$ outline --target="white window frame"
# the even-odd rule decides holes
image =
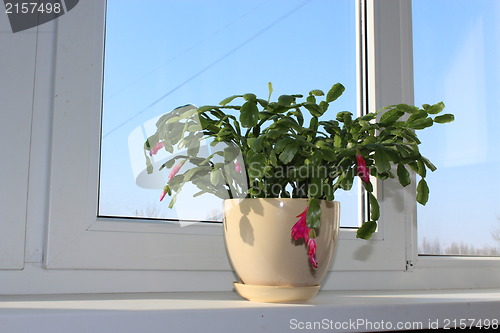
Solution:
[[[9,269],[18,270],[24,268],[25,232],[26,226],[28,178],[26,177],[29,169],[31,132],[33,105],[33,79],[35,70],[36,50],[36,34],[25,31],[13,34],[6,14],[2,13],[3,17],[0,21],[0,45],[4,46],[0,55],[0,65],[2,69],[2,87],[0,91],[1,110],[0,133],[0,152],[3,158],[0,167],[0,269]]]
[[[101,93],[102,61],[102,45],[104,25],[104,2],[95,2],[93,7],[90,3],[78,6],[72,13],[72,20],[60,21],[57,35],[56,70],[51,181],[50,189],[59,189],[50,193],[49,227],[45,266],[50,269],[151,269],[178,270],[229,270],[222,237],[222,228],[220,224],[198,224],[183,228],[175,224],[143,222],[132,222],[122,219],[100,218],[96,216],[98,179]],[[354,230],[343,230],[335,264],[336,270],[377,269],[405,269],[404,252],[384,249],[388,239],[400,239],[394,235],[404,230],[399,227],[397,231],[386,222],[371,243],[355,239]],[[365,260],[364,254],[358,254],[360,247],[370,250],[369,260]],[[78,20],[88,21],[90,16],[97,22],[93,24],[78,24]],[[387,260],[391,254],[396,254],[396,260]],[[390,203],[382,198],[382,204],[390,207]],[[136,244],[149,244],[149,247],[137,247]],[[387,220],[387,208],[382,218]],[[69,169],[67,161],[73,161]],[[108,251],[111,243],[114,251]],[[169,253],[167,257],[157,253]],[[352,260],[360,261],[354,266]],[[203,251],[205,246],[212,251]]]
[[[178,224],[103,218],[97,216],[102,60],[105,2],[100,0],[81,1],[71,12],[71,20],[58,20],[56,56],[53,127],[47,236],[43,260],[44,267],[49,270],[115,270],[130,271],[147,270],[157,272],[162,276],[181,277],[189,290],[189,281],[197,281],[192,290],[213,290],[214,277],[231,280],[232,276],[225,252],[221,225],[212,223],[191,225],[182,229]],[[353,230],[341,230],[341,236],[331,275],[325,284],[324,289],[382,289],[468,287],[484,282],[481,286],[500,287],[498,259],[419,258],[416,249],[416,213],[414,187],[400,188],[395,181],[387,181],[378,184],[382,215],[379,229],[371,241],[357,240]],[[369,70],[364,74],[361,89],[369,88],[367,106],[370,111],[389,104],[413,101],[412,49],[411,44],[411,0],[360,1],[367,9],[368,34],[366,38],[369,52],[363,55]],[[449,278],[458,272],[462,273],[468,270],[471,276],[460,280]],[[475,268],[495,274],[475,276]],[[178,290],[178,285],[172,285],[171,291]],[[131,272],[121,272],[125,278]]]

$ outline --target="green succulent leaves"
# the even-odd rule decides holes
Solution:
[[[411,182],[411,177],[409,171],[407,170],[403,164],[398,164],[397,169],[397,173],[398,179],[401,185],[404,187],[408,186]]]
[[[417,202],[423,205],[424,205],[427,203],[429,196],[429,189],[427,183],[424,179],[421,179],[418,184],[417,187],[417,193],[416,198]]]
[[[308,205],[308,209],[306,218],[307,224],[310,229],[315,229],[320,227],[321,210],[319,200],[314,198],[309,200]]]
[[[284,148],[279,155],[279,159],[282,163],[286,164],[290,163],[295,156],[300,147],[300,145],[297,141],[293,140],[290,140],[290,141]]]
[[[338,83],[337,83],[332,86],[332,87],[328,92],[326,98],[326,102],[329,103],[334,101],[340,97],[345,90],[345,88],[342,84]]]
[[[398,120],[406,113],[396,108],[387,111],[380,117],[379,124],[386,127],[392,125]]]
[[[434,119],[434,122],[442,124],[443,123],[448,123],[454,121],[454,115],[450,114],[446,114],[438,116],[437,115]]]
[[[376,230],[377,229],[377,225],[376,221],[367,221],[362,224],[362,225],[358,230],[356,236],[358,238],[364,239],[366,240],[370,239],[373,234]]]
[[[360,179],[366,191],[370,214],[369,218],[357,231],[357,238],[369,239],[377,228],[377,222],[380,218],[380,208],[373,185],[369,180],[375,178],[382,180],[394,178],[404,187],[416,182],[416,201],[424,206],[429,198],[429,189],[425,179],[428,170],[433,171],[437,168],[419,152],[420,141],[416,132],[434,125],[452,122],[455,117],[451,114],[441,114],[444,108],[442,101],[434,105],[426,104],[421,107],[398,103],[356,118],[350,111],[339,111],[335,116],[327,111],[332,109],[330,104],[341,97],[345,89],[342,84],[336,83],[327,92],[317,89],[312,90],[304,97],[300,94],[284,94],[272,101],[273,85],[269,83],[267,101],[251,93],[233,95],[222,100],[218,106],[209,105],[196,108],[179,108],[161,117],[156,124],[158,130],[143,144],[148,172],[153,172],[152,156],[161,148],[171,153],[176,149],[183,151],[164,163],[160,169],[172,170],[180,163],[189,162],[190,168],[185,167],[168,180],[168,195],[172,196],[171,206],[175,203],[176,197],[185,183],[192,182],[200,191],[194,195],[211,193],[223,198],[236,196],[262,198],[288,197],[309,199],[307,222],[310,229],[319,228],[321,212],[319,200],[334,200],[337,189],[350,190],[358,173],[357,157],[361,156],[372,177]],[[199,155],[201,142],[208,139],[214,150],[208,157]],[[223,149],[216,149],[218,143],[225,145]]]

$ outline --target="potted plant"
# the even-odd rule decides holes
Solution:
[[[196,195],[212,193],[224,199],[225,216],[224,225],[226,245],[230,260],[240,281],[235,285],[239,293],[252,300],[269,301],[298,301],[308,299],[316,293],[333,257],[339,225],[339,203],[334,201],[336,191],[340,189],[348,191],[352,188],[355,177],[359,177],[368,196],[370,209],[370,219],[364,222],[357,232],[357,238],[369,239],[376,229],[380,215],[379,206],[372,184],[372,178],[384,179],[397,177],[403,187],[411,183],[410,169],[420,176],[416,189],[416,201],[423,205],[428,201],[429,190],[425,178],[427,170],[435,171],[436,167],[419,152],[420,141],[415,133],[436,123],[448,123],[455,118],[450,114],[439,115],[445,106],[442,102],[420,108],[405,104],[392,105],[359,117],[347,111],[337,113],[335,119],[322,119],[331,103],[342,95],[344,88],[340,83],[334,84],[326,94],[320,90],[312,90],[306,95],[280,95],[276,101],[271,101],[273,88],[270,82],[268,99],[262,99],[251,93],[230,96],[215,106],[210,105],[197,108],[190,105],[178,108],[162,116],[156,123],[157,130],[144,144],[148,172],[153,172],[152,156],[162,149],[175,154],[159,168],[170,169],[167,183],[162,192],[160,201],[167,195],[171,196],[170,207],[174,205],[178,194],[186,183],[192,183],[200,190]],[[209,140],[211,145],[203,145],[203,140]],[[231,104],[234,100],[242,103]]]

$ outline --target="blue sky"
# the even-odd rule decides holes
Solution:
[[[266,99],[268,82],[273,82],[275,98],[284,93],[306,93],[313,89],[328,90],[334,83],[341,82],[347,87],[346,92],[332,108],[332,114],[345,110],[356,111],[354,2],[347,0],[330,1],[324,0],[196,1],[148,1],[149,7],[138,8],[136,1],[110,1],[108,5],[106,47],[101,190],[101,215],[135,215],[137,211],[154,211],[160,216],[187,217],[181,210],[182,203],[176,205],[177,210],[170,210],[157,201],[162,186],[161,182],[154,191],[136,187],[129,159],[128,136],[141,124],[178,106],[188,104],[202,105],[215,104],[230,95],[252,92]],[[344,225],[356,225],[355,194],[347,193],[344,208],[350,205],[353,209],[343,209]],[[193,206],[199,207],[197,203],[189,205],[191,215]],[[209,204],[219,206],[218,201]],[[142,161],[143,155],[136,155]]]
[[[440,237],[445,244],[453,241],[469,243],[480,247],[484,244],[497,245],[490,233],[500,229],[500,203],[498,198],[499,178],[499,141],[498,137],[500,117],[500,70],[498,64],[500,57],[500,43],[498,39],[500,32],[500,2],[493,0],[468,1],[464,0],[448,0],[432,1],[414,0],[413,4],[414,20],[414,46],[415,100],[417,104],[441,100],[447,105],[446,111],[456,115],[456,122],[444,127],[437,126],[422,134],[422,150],[438,167],[437,171],[429,176],[430,200],[426,207],[419,207],[418,216],[420,238],[426,237],[429,241]]]
[[[187,217],[193,213],[192,207],[208,206],[193,218],[205,217],[219,202],[205,199],[194,203],[183,200],[184,206],[172,211],[157,201],[163,183],[158,183],[157,189],[144,189],[136,185],[129,155],[129,136],[138,126],[178,106],[190,103],[197,105],[214,104],[230,95],[251,92],[267,97],[267,82],[273,82],[276,97],[283,93],[305,93],[312,89],[327,89],[336,82],[342,83],[348,88],[331,113],[356,110],[355,30],[354,0],[259,0],[255,1],[151,0],[138,5],[137,1],[108,0],[101,183],[101,214],[108,215]],[[453,241],[470,242],[480,247],[484,244],[497,245],[489,233],[500,228],[500,207],[496,195],[499,183],[498,177],[492,177],[499,171],[498,160],[499,86],[499,70],[495,60],[499,58],[499,2],[494,0],[444,0],[436,1],[414,0],[415,104],[433,103],[443,100],[447,106],[447,112],[454,113],[457,119],[453,125],[438,126],[423,134],[422,152],[438,166],[438,171],[429,177],[431,196],[427,206],[418,210],[419,238],[440,239],[444,245]],[[351,192],[343,196],[342,222],[344,226],[356,225],[356,195]],[[142,156],[134,154],[134,158],[142,161]]]

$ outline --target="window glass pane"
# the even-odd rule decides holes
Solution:
[[[221,200],[207,195],[192,199],[193,190],[182,191],[173,210],[168,208],[168,201],[159,203],[159,195],[166,181],[167,170],[160,178],[146,178],[142,146],[159,116],[181,105],[193,104],[198,106],[217,103],[227,96],[252,92],[267,99],[267,83],[273,82],[275,98],[281,94],[306,93],[313,89],[328,90],[335,82],[341,82],[346,88],[344,95],[332,105],[329,114],[332,118],[337,112],[347,110],[356,113],[356,71],[355,2],[351,0],[261,0],[257,1],[205,0],[153,0],[142,2],[118,0],[107,0],[107,9],[100,193],[99,216],[167,218],[193,220],[220,220]],[[342,221],[344,226],[358,226],[358,194],[352,191],[339,194],[337,198],[342,201]]]
[[[414,25],[415,97],[417,104],[445,101],[447,112],[455,114],[455,122],[444,126],[436,125],[422,134],[423,142],[421,151],[437,165],[438,170],[429,176],[430,197],[428,205],[418,208],[419,253],[424,254],[469,255],[500,255],[500,206],[497,193],[500,185],[499,171],[500,149],[498,134],[500,130],[500,68],[498,62],[500,58],[500,2],[492,0],[469,1],[465,0],[443,0],[437,1],[413,0]]]

